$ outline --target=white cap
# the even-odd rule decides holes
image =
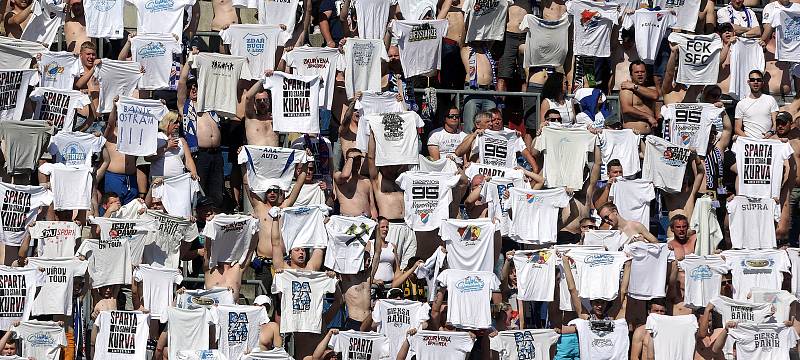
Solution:
[[[268,304],[271,308],[272,304],[272,301],[268,296],[264,295],[258,295],[254,300],[253,304],[256,305],[261,305]]]

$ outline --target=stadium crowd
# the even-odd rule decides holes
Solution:
[[[2,0],[3,34],[0,38],[0,226],[0,360],[29,359],[340,360],[729,359],[779,360],[797,358],[800,266],[800,1],[619,0],[213,0],[207,8],[195,0]],[[136,27],[124,28],[124,11],[136,13]]]

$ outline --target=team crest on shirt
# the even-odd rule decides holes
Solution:
[[[494,11],[499,5],[499,0],[476,0],[473,9],[476,15],[480,16],[488,14]]]
[[[166,45],[162,42],[150,42],[143,47],[138,50],[137,53],[139,59],[144,59],[158,57],[163,56],[166,52]]]
[[[784,42],[793,42],[800,41],[800,16],[788,16],[784,26],[783,34],[783,38]]]
[[[253,56],[257,56],[262,54],[265,50],[266,47],[267,37],[264,33],[257,34],[253,34],[247,33],[243,38],[246,48],[247,53]]]
[[[684,166],[688,160],[690,155],[690,151],[684,148],[672,146],[668,146],[662,154],[661,161],[667,165],[675,167]]]
[[[541,203],[543,200],[543,198],[535,195],[533,194],[525,194],[525,198],[526,202],[530,204],[534,204]]]
[[[465,227],[458,228],[458,232],[461,237],[461,242],[474,242],[478,240],[480,236],[481,232],[480,227],[474,226],[467,226]]]
[[[707,265],[701,265],[691,270],[690,277],[692,280],[699,281],[711,279],[713,275],[711,268]]]
[[[514,333],[514,338],[519,360],[532,360],[536,358],[536,349],[532,333],[529,331],[523,331],[521,332]]]
[[[584,262],[591,267],[594,267],[608,265],[613,263],[613,256],[607,254],[600,253],[596,254],[588,255]]]
[[[65,147],[61,154],[65,163],[69,165],[77,165],[81,164],[85,161],[86,157],[86,150],[77,142],[69,142]]]
[[[55,340],[48,334],[44,332],[39,332],[32,334],[25,339],[33,346],[51,346],[55,344]]]
[[[115,6],[116,2],[116,0],[97,0],[92,3],[94,9],[101,12],[105,12],[109,10]]]
[[[145,5],[145,9],[146,9],[152,12],[157,12],[171,10],[174,6],[174,0],[149,0]]]
[[[45,79],[46,80],[55,80],[56,77],[64,72],[65,68],[63,66],[59,66],[59,64],[55,62],[53,62],[46,65],[45,64],[43,75],[44,73]]]
[[[599,11],[591,11],[588,9],[584,9],[581,13],[580,23],[586,30],[596,28],[599,24]]]
[[[418,214],[422,223],[425,224],[430,220],[430,214],[426,212],[421,212]]]
[[[485,284],[483,280],[479,277],[475,276],[468,276],[461,280],[456,283],[456,288],[463,293],[468,292],[473,292],[480,291],[484,288]]]
[[[527,260],[528,263],[532,263],[542,265],[546,263],[550,259],[551,255],[550,251],[538,251],[526,254]]]

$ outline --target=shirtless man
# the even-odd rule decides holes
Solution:
[[[794,123],[800,123],[800,92],[796,92],[792,101],[786,104],[779,109],[786,112],[788,112],[792,117]]]
[[[118,98],[114,98],[115,105],[112,109],[104,135],[107,141],[104,146],[102,154],[103,161],[97,172],[97,185],[101,180],[105,183],[103,188],[105,192],[113,192],[118,193],[122,206],[136,199],[139,195],[136,173],[136,157],[131,155],[122,154],[117,149],[117,102]],[[142,197],[147,194],[141,194]]]
[[[669,226],[674,238],[668,242],[668,246],[674,251],[676,260],[678,261],[683,260],[685,254],[693,254],[695,250],[696,237],[696,233],[689,234],[689,222],[687,217],[681,213],[671,217]]]
[[[271,146],[275,147],[279,146],[277,133],[273,129],[273,125],[271,99],[269,93],[263,89],[263,79],[254,82],[254,84],[242,95],[242,99],[237,106],[237,117],[241,119],[245,122],[245,131],[246,143],[250,145],[267,146]]]
[[[498,60],[497,87],[497,91],[508,91],[508,83],[516,78],[521,78],[524,74],[519,73],[518,69],[522,69],[522,59],[519,55],[519,51],[520,45],[524,44],[526,40],[527,31],[520,30],[520,25],[525,15],[533,13],[530,1],[522,0],[517,0],[508,6],[507,15],[507,19],[503,52]]]
[[[652,235],[646,227],[640,223],[624,219],[619,213],[616,205],[612,203],[607,203],[600,207],[597,212],[603,222],[608,225],[611,230],[620,230],[629,240],[629,242],[636,241],[646,241],[652,243],[657,243],[658,241],[656,237]]]
[[[271,321],[262,325],[259,334],[259,349],[265,351],[283,347],[283,339],[280,333],[280,327],[278,323],[274,321]],[[253,305],[264,307],[267,312],[269,313],[273,303],[271,298],[266,295],[259,295],[253,300]]]
[[[762,13],[763,19],[763,31],[759,42],[765,51],[765,70],[770,94],[778,94],[785,95],[791,93],[791,82],[794,81],[795,89],[800,88],[800,78],[791,75],[794,64],[789,62],[775,60],[776,44],[774,34],[774,30],[771,25],[771,21],[778,11],[784,9],[796,11],[800,9],[800,4],[789,0],[774,0],[764,6]]]
[[[456,64],[461,60],[460,51],[464,44],[466,26],[465,23],[465,15],[462,9],[463,4],[462,0],[442,0],[439,9],[437,19],[446,19],[448,22],[447,32],[443,38],[442,51],[442,63],[447,64]],[[441,84],[443,88],[454,89],[463,89],[463,74],[460,67],[455,67],[442,72]]]
[[[493,90],[493,84],[494,74],[497,70],[490,59],[491,55],[490,50],[490,42],[480,41],[467,43],[460,51],[461,61],[466,74],[464,78],[464,89],[470,90]],[[497,106],[493,96],[489,95],[469,95],[464,100],[462,111],[464,122],[463,127],[463,131],[470,134],[474,128],[473,118],[479,111],[486,111]],[[475,73],[474,79],[469,75]]]
[[[87,41],[91,41],[86,32],[86,26],[85,15],[82,0],[71,0],[68,6],[68,9],[64,25],[64,35],[66,43],[66,49],[71,52],[78,53],[80,52],[80,45]]]
[[[594,194],[595,194],[593,201],[595,209],[599,208],[608,203],[608,201],[611,185],[615,183],[618,177],[623,176],[623,169],[621,163],[618,159],[611,159],[606,166],[608,179],[606,183],[602,186],[602,191],[595,190]]]
[[[620,89],[620,102],[624,129],[625,128],[633,129],[640,134],[644,135],[652,133],[652,130],[658,126],[658,119],[653,111],[654,103],[660,96],[659,91],[653,86],[646,86],[645,83],[648,75],[645,64],[640,60],[634,60],[629,66],[629,71],[631,75],[631,81],[621,82]]]
[[[646,325],[639,325],[633,333],[630,349],[630,360],[637,360],[654,359],[655,356],[652,336],[646,328]],[[666,303],[664,298],[654,298],[647,303],[649,307],[648,312],[651,314],[667,315],[667,310]]]
[[[231,0],[213,0],[212,2],[213,16],[211,24],[211,29],[214,31],[220,31],[232,24],[239,24],[241,21],[239,10],[234,8]],[[224,53],[224,46],[218,37],[212,37],[209,46],[212,52]]]
[[[363,256],[364,265],[362,270],[355,274],[340,274],[340,285],[347,311],[347,318],[344,323],[344,328],[359,331],[361,330],[363,324],[371,317],[372,313],[370,309],[371,305],[371,299],[370,295],[371,289],[371,280],[372,268],[369,266],[371,261],[369,254],[366,250]],[[376,239],[382,239],[382,231],[376,231]],[[377,268],[377,265],[373,268]]]
[[[196,79],[188,79],[190,68],[197,50],[193,49],[192,53],[187,59],[186,64],[182,67],[177,88],[177,108],[183,117],[183,130],[195,161],[201,187],[206,195],[211,199],[216,207],[222,206],[224,186],[224,161],[220,147],[221,136],[219,126],[219,120],[215,112],[197,112],[195,109],[198,92]],[[214,0],[215,7],[218,1]]]
[[[334,182],[334,192],[335,198],[340,202],[340,211],[341,215],[350,216],[355,216],[364,215],[371,218],[377,218],[378,212],[373,199],[372,192],[372,186],[369,178],[361,175],[362,169],[365,164],[363,155],[357,148],[350,148],[345,156],[345,163],[341,171],[335,172],[333,176]]]
[[[12,0],[11,3],[12,6],[10,11],[4,14],[4,27],[7,36],[18,39],[21,38],[22,33],[31,17],[33,6],[33,0]]]
[[[695,31],[698,34],[713,34],[716,24],[716,15],[715,2],[710,0],[700,0],[700,11],[698,15]]]
[[[675,82],[679,56],[679,50],[678,46],[674,44],[670,44],[671,52],[666,66],[664,78],[662,82],[662,86],[661,93],[663,97],[663,101],[665,105],[683,102],[685,98],[689,101],[693,102],[702,91],[702,86],[693,85],[688,87],[685,85]]]

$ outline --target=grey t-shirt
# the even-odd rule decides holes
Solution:
[[[10,173],[19,173],[19,171],[27,169],[32,170],[36,165],[46,146],[49,142],[50,137],[53,133],[53,126],[42,120],[26,120],[24,121],[4,121],[0,122],[0,139],[4,139],[5,143],[3,150],[6,160],[6,170]]]

